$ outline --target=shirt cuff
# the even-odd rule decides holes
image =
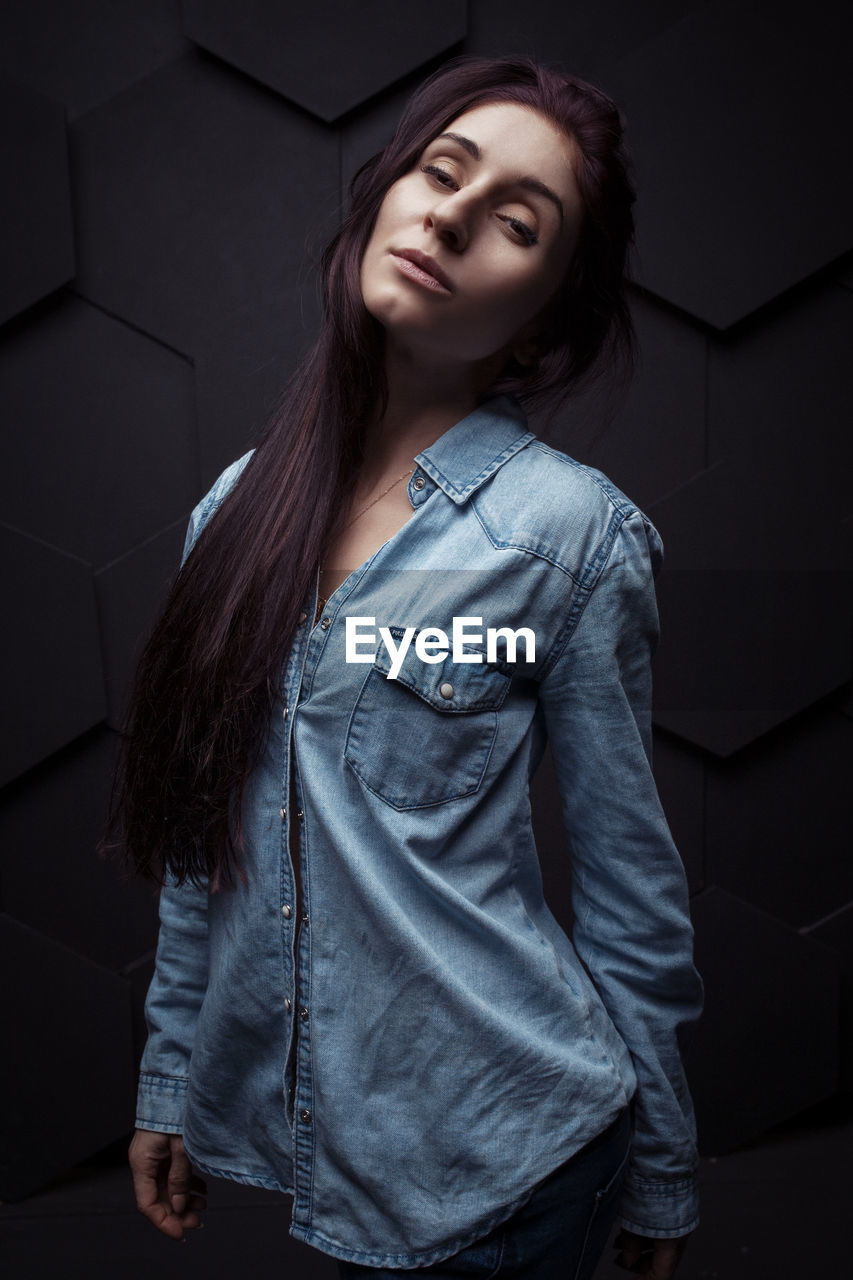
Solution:
[[[697,1176],[669,1182],[646,1180],[630,1176],[623,1185],[618,1214],[620,1226],[637,1234],[651,1238],[674,1238],[689,1234],[699,1225],[699,1189]]]
[[[137,1098],[137,1111],[135,1124],[137,1128],[168,1133],[181,1133],[183,1128],[188,1086],[188,1080],[183,1077],[165,1077],[143,1072],[140,1076]]]

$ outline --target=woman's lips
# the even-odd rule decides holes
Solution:
[[[409,278],[435,292],[448,295],[453,292],[449,281],[433,259],[417,250],[400,249],[391,251],[391,255],[400,271]]]

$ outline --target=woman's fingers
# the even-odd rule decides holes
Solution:
[[[186,1228],[199,1228],[202,1224],[198,1213],[206,1207],[205,1182],[193,1173],[180,1136],[137,1130],[131,1143],[129,1157],[137,1208],[161,1233],[175,1240],[182,1240]]]
[[[166,1188],[167,1196],[173,1212],[177,1215],[184,1214],[190,1194],[193,1174],[191,1165],[179,1135],[172,1135],[170,1139],[170,1160]]]

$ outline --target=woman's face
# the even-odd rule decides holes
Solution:
[[[570,263],[582,222],[582,203],[572,167],[576,144],[533,108],[513,103],[486,103],[463,113],[429,144],[411,170],[388,189],[361,264],[361,286],[366,309],[386,328],[389,338],[413,354],[435,361],[472,365],[514,352],[524,358],[537,326],[537,318],[562,281]]]

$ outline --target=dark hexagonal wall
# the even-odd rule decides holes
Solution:
[[[75,272],[65,122],[62,108],[19,84],[0,77],[0,163],[5,176],[3,202],[3,234],[0,238],[0,324],[69,281]]]
[[[706,464],[707,343],[704,335],[694,327],[680,322],[669,312],[635,292],[631,300],[632,315],[639,339],[639,357],[633,379],[626,392],[600,384],[576,396],[561,415],[557,430],[543,423],[538,431],[573,456],[602,470],[643,508],[651,505],[694,477]]]
[[[0,988],[0,1021],[6,1031],[0,1078],[6,1103],[4,1112],[2,1162],[0,1166],[0,1199],[17,1200],[38,1188],[69,1166],[113,1140],[133,1122],[131,991],[127,980],[5,914],[0,916],[0,959],[6,979]]]
[[[850,797],[849,792],[853,754],[853,723],[833,709],[815,705],[798,717],[796,734],[774,733],[762,745],[754,744],[736,760],[708,762],[706,776],[706,864],[709,880],[797,928],[807,927],[830,915],[840,902],[853,901],[853,859],[851,855]]]
[[[838,563],[837,512],[828,503],[821,521],[808,520],[814,506],[799,491],[800,474],[793,462],[784,485],[764,489],[760,462],[736,454],[700,473],[697,477],[649,509],[663,536],[668,555],[658,585],[662,632],[655,693],[655,722],[719,755],[727,756],[851,679],[851,605],[848,575]]]
[[[205,372],[199,404],[205,484],[245,448],[307,339],[318,314],[310,267],[337,215],[338,178],[337,139],[331,130],[290,108],[268,91],[222,68],[200,54],[192,54],[149,76],[110,103],[78,120],[72,131],[72,151],[77,174],[78,288],[88,299],[198,362]]]
[[[846,1090],[853,1092],[853,903],[845,908],[836,909],[814,925],[806,932],[836,957],[840,965],[841,979],[842,1021],[840,1055],[841,1081]]]
[[[467,25],[464,0],[433,0],[428,6],[400,4],[398,0],[364,0],[356,6],[348,0],[328,0],[316,6],[283,4],[278,0],[182,0],[185,30],[196,42],[329,123],[462,40]],[[357,45],[360,54],[353,58],[353,47]]]
[[[83,736],[7,790],[0,816],[0,896],[4,911],[100,965],[117,972],[147,950],[156,923],[156,895],[150,886],[122,878],[114,864],[91,855],[101,835],[114,761],[114,735],[102,727]]]
[[[17,77],[50,98],[65,105],[70,119],[119,94],[124,88],[184,52],[190,45],[181,32],[178,0],[74,0],[73,4],[61,4],[53,0],[6,0],[0,19],[0,65],[8,68]]]
[[[656,668],[654,764],[659,790],[694,893],[698,959],[709,1007],[687,1053],[705,1151],[727,1149],[853,1082],[853,1002],[850,967],[851,584],[853,557],[849,359],[853,323],[849,165],[848,9],[823,0],[810,7],[688,0],[556,5],[547,0],[314,6],[126,0],[34,0],[7,5],[0,20],[0,66],[8,75],[2,151],[6,166],[0,386],[4,452],[0,481],[6,612],[0,940],[18,981],[5,987],[3,1023],[15,1051],[4,1063],[27,1078],[17,1097],[4,1195],[20,1195],[127,1131],[156,931],[153,895],[94,856],[114,740],[134,660],[177,563],[188,513],[217,472],[254,440],[317,325],[314,265],[345,204],[345,188],[358,166],[387,140],[411,87],[448,52],[532,53],[599,82],[623,107],[636,166],[639,236],[631,303],[642,352],[634,383],[625,396],[608,379],[535,428],[579,460],[599,467],[649,512],[665,541]],[[548,755],[531,789],[547,894],[559,919],[572,925],[566,844]],[[64,1090],[52,1089],[43,1064],[61,1053]],[[70,1088],[81,1103],[70,1118],[62,1102]]]
[[[0,503],[7,521],[101,568],[157,532],[191,508],[200,487],[192,370],[188,362],[164,345],[86,302],[66,296],[38,321],[10,335],[0,352],[0,391],[7,419],[15,428],[5,432],[0,477]]]
[[[838,1085],[838,1011],[840,980],[838,960],[828,948],[716,887],[693,899],[693,917],[696,930],[696,962],[706,981],[706,1004],[703,1018],[690,1035],[686,1063],[696,1109],[703,1153],[718,1154],[757,1135],[792,1114],[833,1095]]]
[[[528,0],[521,6],[514,0],[469,0],[468,34],[465,51],[492,56],[509,52],[527,54],[563,65],[577,75],[595,80],[613,60],[630,53],[702,5],[706,0],[648,0],[640,5],[634,0],[599,0],[594,4],[565,3],[557,9],[552,0]]]
[[[638,179],[645,196],[637,211],[641,282],[655,293],[718,328],[725,329],[850,249],[853,235],[853,183],[849,169],[832,158],[843,155],[853,123],[853,101],[847,87],[853,11],[833,0],[816,0],[805,17],[802,5],[785,0],[770,5],[729,0],[700,6],[604,70],[605,83],[628,115]]]
[[[186,521],[182,518],[96,573],[95,581],[104,647],[105,682],[111,723],[115,729],[120,726],[130,681],[153,617],[164,601],[179,562],[186,532]]]
[[[7,782],[104,719],[105,701],[92,569],[77,558],[8,527],[0,526],[3,572],[3,597],[15,617],[16,625],[3,625],[3,727],[0,781]]]

